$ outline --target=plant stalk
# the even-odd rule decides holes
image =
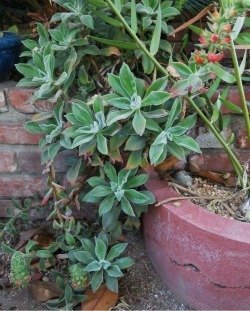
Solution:
[[[245,95],[244,88],[242,83],[240,70],[235,47],[234,42],[235,41],[231,40],[231,53],[235,74],[237,84],[241,102],[242,106],[243,113],[245,121],[246,129],[249,142],[250,142],[250,120],[248,108]]]
[[[194,109],[215,136],[226,152],[232,164],[241,183],[243,186],[243,176],[244,170],[236,156],[224,139],[216,129],[199,108],[192,99],[185,95],[184,97]],[[105,1],[120,21],[124,27],[137,44],[141,49],[150,59],[155,65],[158,70],[164,74],[168,76],[168,72],[157,60],[150,52],[137,36],[132,30],[123,17],[112,2],[111,0],[105,0]]]

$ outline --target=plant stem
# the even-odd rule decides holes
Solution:
[[[232,164],[241,183],[242,184],[244,170],[239,161],[229,146],[221,135],[203,113],[191,98],[185,95],[184,97],[194,109],[218,140],[226,152]],[[111,0],[105,0],[105,1],[123,25],[130,35],[141,49],[150,59],[154,63],[156,67],[160,71],[164,74],[168,76],[168,72],[147,49],[146,47],[132,30],[115,6]]]
[[[118,18],[123,25],[124,27],[130,35],[135,41],[140,48],[150,59],[160,71],[166,75],[168,75],[168,73],[166,69],[162,66],[150,52],[137,36],[132,30],[123,17],[112,2],[111,0],[105,0],[105,1],[109,6]]]
[[[245,95],[244,88],[242,82],[240,70],[238,62],[237,57],[235,46],[233,40],[231,40],[231,53],[233,64],[234,67],[236,80],[241,101],[243,113],[244,116],[246,129],[249,142],[250,142],[250,120],[248,108]]]

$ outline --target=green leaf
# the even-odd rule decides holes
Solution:
[[[125,250],[128,244],[126,243],[121,243],[117,244],[111,247],[111,248],[106,257],[106,260],[111,261],[117,257],[119,257]]]
[[[161,5],[159,4],[158,10],[157,17],[153,34],[150,46],[150,52],[153,56],[154,55],[158,52],[161,36],[162,20],[161,8]]]
[[[72,166],[68,171],[67,174],[67,179],[70,181],[71,185],[74,185],[76,181],[79,174],[79,172],[81,167],[82,161],[81,159],[78,159]]]
[[[153,164],[157,163],[158,161],[161,157],[164,152],[165,148],[165,144],[158,144],[156,145],[151,145],[149,152],[150,163]]]
[[[97,256],[100,261],[105,259],[107,250],[107,248],[104,242],[100,239],[95,237],[95,252]]]
[[[125,214],[126,214],[133,217],[135,216],[135,214],[131,205],[127,198],[125,198],[124,195],[121,199],[121,208]]]
[[[243,16],[239,16],[236,21],[233,28],[231,35],[232,40],[235,40],[238,36],[243,27],[246,16],[244,14]]]
[[[108,162],[106,162],[104,166],[104,171],[105,173],[112,182],[117,182],[117,174],[115,169],[114,166],[110,165],[112,164]]]
[[[42,258],[46,259],[49,258],[53,257],[53,256],[49,251],[45,250],[39,250],[36,252],[36,256]]]
[[[134,261],[129,257],[122,257],[124,258],[120,258],[114,261],[113,264],[118,266],[121,269],[125,269],[133,265],[134,263]]]
[[[136,1],[135,0],[131,0],[131,28],[134,33],[135,34],[136,34],[138,30],[137,17]]]
[[[119,48],[133,50],[138,48],[137,44],[132,42],[126,41],[108,40],[110,39],[101,38],[93,36],[88,37],[98,42],[105,44],[109,46],[114,46]]]
[[[111,109],[107,116],[107,126],[109,126],[118,121],[126,119],[132,114],[133,114],[133,110],[125,111],[118,110],[114,109]]]
[[[93,292],[96,292],[102,283],[103,281],[103,272],[102,270],[100,271],[95,272],[91,279],[91,287]]]
[[[101,186],[99,185],[107,186],[108,184],[103,178],[95,176],[92,177],[87,180],[88,184],[92,187]]]
[[[147,97],[151,92],[156,91],[165,91],[165,90],[167,86],[168,81],[167,77],[164,77],[160,78],[154,81],[148,88],[146,92],[145,97]]]
[[[172,107],[168,116],[166,125],[166,129],[170,128],[170,126],[171,128],[174,122],[178,117],[181,111],[182,106],[181,99],[179,98],[177,98],[172,106]]]
[[[85,125],[89,125],[93,123],[93,119],[88,109],[82,105],[78,104],[72,104],[72,111],[76,119],[81,122]]]
[[[244,113],[243,112],[242,109],[231,102],[225,99],[221,98],[220,99],[220,100],[223,104],[225,106],[230,110],[235,113],[240,114]]]
[[[130,170],[133,169],[134,169],[141,165],[142,155],[143,151],[142,149],[140,150],[132,151],[129,157],[126,165],[126,169]]]
[[[148,200],[148,197],[142,193],[139,192],[133,189],[128,189],[130,190],[125,190],[125,197],[130,201],[136,204],[147,204]]]
[[[106,268],[106,272],[107,272],[109,276],[114,277],[122,277],[123,275],[123,274],[118,266],[114,265],[113,265],[107,269]]]
[[[170,154],[183,161],[185,161],[185,152],[183,148],[177,144],[172,142],[168,142],[167,147],[168,150]]]
[[[123,88],[120,80],[119,77],[113,74],[108,74],[108,81],[110,86],[119,94],[125,97],[129,98],[128,94],[127,93]]]
[[[73,291],[70,285],[66,285],[65,291],[64,294],[66,302],[68,303],[72,302],[73,292]]]
[[[28,121],[30,122],[27,122],[24,126],[25,129],[29,132],[33,134],[40,134],[44,133],[42,129],[41,129],[39,124],[36,122]]]
[[[152,91],[147,97],[143,99],[142,104],[143,108],[145,106],[155,106],[163,104],[172,97],[171,96],[169,93],[162,91]]]
[[[95,187],[93,190],[92,189],[89,193],[90,196],[103,197],[108,195],[112,193],[113,193],[113,192],[109,186],[99,186]]]
[[[98,149],[100,153],[104,154],[108,154],[108,150],[107,139],[100,133],[102,132],[98,132],[97,135],[97,149]]]
[[[197,119],[197,115],[196,114],[192,114],[194,115],[191,115],[187,117],[178,123],[178,126],[186,128],[187,130],[193,128],[196,123]]]
[[[110,291],[118,293],[118,281],[116,277],[113,277],[109,276],[106,272],[105,274],[105,282],[107,287]]]
[[[134,176],[128,180],[128,181],[125,185],[126,188],[134,188],[144,185],[147,181],[149,177],[149,175],[147,174],[139,174],[141,175]]]
[[[136,81],[134,76],[126,63],[123,63],[123,64],[120,70],[119,76],[120,82],[123,88],[130,97],[136,94]]]
[[[99,215],[102,216],[108,212],[110,211],[114,204],[115,196],[112,194],[111,194],[105,198],[102,202],[99,207]]]
[[[173,140],[176,144],[183,147],[188,149],[189,150],[199,153],[201,153],[201,151],[198,144],[195,140],[190,137],[186,136],[183,136],[179,137],[174,137]]]
[[[227,71],[223,69],[224,68],[220,65],[218,65],[214,63],[212,64],[211,65],[212,72],[213,70],[219,78],[225,82],[229,83],[232,84],[230,83],[235,83],[236,80],[234,76]]]
[[[134,129],[137,134],[141,136],[143,135],[146,127],[146,120],[139,109],[137,110],[136,110],[132,123]]]
[[[183,63],[178,62],[174,62],[170,64],[174,67],[174,68],[182,77],[187,78],[191,75],[193,74],[192,70],[186,65]]]
[[[99,271],[102,269],[102,265],[97,261],[92,261],[94,262],[90,262],[84,269],[84,271],[88,272],[92,272]]]

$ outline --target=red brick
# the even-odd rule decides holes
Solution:
[[[211,152],[206,151],[206,153],[199,155],[190,155],[189,158],[188,164],[189,171],[193,172],[193,173],[201,171],[207,171],[205,170],[216,172],[232,172],[234,171],[232,166],[226,154],[222,152],[216,150],[214,151],[209,151]],[[242,163],[248,163],[250,166],[250,151],[248,150],[237,150],[237,153]]]
[[[11,123],[7,124],[0,124],[0,144],[11,144],[9,145],[16,144],[26,144],[31,145],[38,144],[40,137],[40,135],[34,135],[30,133],[27,132],[23,126],[15,123]]]
[[[10,151],[0,151],[0,172],[15,172],[17,168],[17,165],[15,159],[15,153]]]
[[[19,169],[21,172],[36,173],[42,173],[41,158],[41,152],[39,149],[35,150],[30,150],[28,147],[27,149],[22,151],[18,152],[17,156],[17,160]]]
[[[7,176],[0,176],[0,196],[5,197],[30,197],[36,195],[42,195],[44,190],[45,188],[46,190],[46,178],[38,176],[18,175],[9,175]]]
[[[43,100],[37,101],[33,104],[32,97],[35,91],[32,89],[24,89],[14,88],[6,91],[7,97],[9,102],[14,108],[23,113],[32,113],[36,112],[37,109],[44,111],[50,111],[51,109],[51,104],[47,101]]]
[[[3,218],[7,216],[6,213],[6,209],[9,208],[13,207],[13,201],[10,199],[0,199],[0,218]],[[20,200],[18,201],[20,204],[20,205],[22,204]]]
[[[250,142],[247,136],[247,131],[242,129],[237,132],[236,137],[237,147],[241,149],[250,149]],[[250,154],[250,151],[249,152]]]
[[[8,108],[6,104],[5,96],[4,91],[0,91],[0,112],[5,112],[9,109]]]
[[[36,173],[40,173],[44,170],[45,166],[41,166],[41,151],[38,149],[34,150],[31,150],[27,148],[27,150],[23,150],[19,152],[18,153],[17,158],[18,166],[21,172]],[[69,167],[66,162],[67,162],[67,160],[70,156],[74,156],[74,153],[70,150],[65,150],[57,155],[57,156],[54,163],[54,167],[56,171],[56,172],[60,173],[65,172],[67,171]]]
[[[241,107],[242,107],[240,98],[239,93],[237,89],[238,88],[233,87],[231,89],[230,87],[229,93],[227,99],[229,101],[236,105],[236,106]],[[233,112],[227,108],[223,105],[222,104],[221,111],[224,114],[232,114],[235,112]],[[249,101],[250,101],[250,87],[248,86],[249,87],[245,87],[245,92],[246,100]],[[212,100],[214,101],[217,99],[218,95],[218,94],[214,96],[213,96]],[[250,107],[249,110],[250,112]]]

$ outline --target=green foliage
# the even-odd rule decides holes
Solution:
[[[96,292],[103,282],[104,282],[109,289],[114,292],[118,292],[118,278],[123,276],[122,270],[123,270],[133,265],[133,260],[128,257],[117,258],[123,253],[127,246],[127,243],[119,243],[109,247],[110,243],[107,235],[103,234],[95,238],[94,244],[90,239],[83,239],[82,244],[83,248],[79,250],[76,250],[73,254],[77,261],[79,262],[79,266],[84,268],[84,271],[88,273],[90,280],[92,291]]]
[[[25,251],[29,259],[39,257],[40,270],[46,270],[46,263],[54,264],[55,253],[68,259],[69,275],[64,276],[55,273],[55,280],[62,296],[47,303],[49,308],[72,308],[85,299],[84,292],[89,285],[95,292],[104,282],[111,291],[118,292],[118,279],[123,276],[123,270],[129,268],[134,262],[128,257],[120,257],[127,245],[117,242],[124,230],[140,227],[140,217],[155,200],[154,195],[143,188],[149,176],[139,170],[147,166],[156,166],[171,156],[184,160],[189,152],[200,152],[199,146],[189,133],[196,123],[197,112],[215,134],[230,155],[233,137],[225,143],[217,131],[227,128],[228,120],[222,118],[220,110],[222,104],[239,113],[243,111],[227,100],[227,87],[218,97],[216,104],[212,106],[211,99],[218,89],[221,81],[234,84],[236,78],[216,61],[210,62],[195,54],[189,58],[185,55],[174,53],[171,45],[164,38],[174,30],[168,22],[179,13],[170,1],[153,1],[69,0],[55,0],[63,9],[53,16],[51,28],[47,30],[42,24],[37,24],[38,40],[27,40],[23,42],[27,49],[23,54],[29,61],[16,66],[24,76],[19,85],[37,87],[34,99],[49,99],[53,108],[53,112],[36,114],[25,126],[28,131],[35,134],[43,134],[39,144],[42,151],[42,163],[47,165],[44,172],[48,172],[48,190],[45,194],[42,205],[50,204],[51,211],[48,220],[53,219],[53,227],[57,232],[55,241],[46,247],[40,247],[30,240]],[[66,175],[69,183],[59,184],[62,177],[56,174],[53,164],[59,153],[66,150],[71,152],[68,158],[70,167]],[[93,221],[76,221],[72,215],[74,210],[92,206],[85,203],[94,203]],[[224,49],[226,45],[214,43],[210,47]],[[242,61],[241,71],[246,66]],[[14,252],[5,246],[5,251]],[[183,1],[178,6],[185,5]]]
[[[10,276],[11,282],[15,284],[18,287],[27,287],[28,284],[30,279],[30,273],[28,259],[23,253],[19,252],[16,251],[12,256],[11,261],[11,269]]]

